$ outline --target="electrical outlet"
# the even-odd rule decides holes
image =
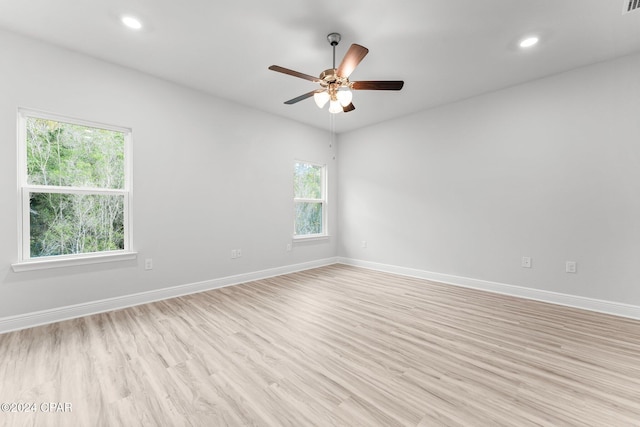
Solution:
[[[153,268],[153,260],[150,258],[146,259],[145,260],[144,266],[145,270],[152,270]]]
[[[361,243],[361,247],[363,248],[367,248],[367,241],[363,240]]]
[[[238,257],[237,252],[237,250],[233,249],[231,251],[231,259],[236,259]]]
[[[532,266],[532,262],[531,257],[522,257],[521,263],[521,267],[526,268],[531,268]]]
[[[237,249],[236,251],[238,259],[240,257],[242,257],[242,249]]]
[[[566,272],[569,273],[576,273],[577,271],[577,263],[574,261],[566,261]]]
[[[290,243],[289,242],[286,246],[286,250],[287,252],[291,252],[292,250],[292,244]]]

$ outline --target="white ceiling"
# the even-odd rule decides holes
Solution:
[[[623,16],[623,0],[319,0],[233,0],[0,0],[0,28],[30,36],[111,62],[135,69],[255,108],[325,129],[329,127],[329,113],[316,107],[311,98],[294,105],[283,105],[284,101],[315,89],[315,83],[267,70],[272,63],[314,76],[332,65],[332,50],[326,39],[328,32],[339,32],[343,37],[336,54],[338,64],[351,43],[359,43],[371,51],[351,76],[351,80],[405,80],[402,92],[360,91],[354,93],[355,111],[335,116],[335,132],[343,132],[589,64],[640,51],[640,10]],[[144,28],[137,32],[124,28],[119,21],[122,14],[136,15],[144,22]],[[517,42],[526,34],[538,34],[542,41],[528,52],[517,49]]]

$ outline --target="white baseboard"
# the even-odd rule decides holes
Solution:
[[[0,334],[71,319],[125,308],[181,296],[244,283],[290,273],[301,271],[337,263],[337,257],[325,259],[263,270],[194,283],[182,285],[145,292],[63,307],[15,316],[0,318]]]
[[[338,257],[338,263],[407,276],[419,278],[447,284],[492,292],[566,306],[635,319],[640,319],[640,306],[633,305],[566,294],[482,280],[431,272],[422,270],[347,258]]]
[[[419,278],[452,285],[465,287],[524,298],[635,319],[640,319],[640,306],[583,297],[463,277],[398,266],[340,257],[335,257],[319,260],[247,273],[151,291],[36,312],[22,315],[0,318],[0,334],[99,313],[111,311],[167,299],[263,279],[338,263],[401,275]]]

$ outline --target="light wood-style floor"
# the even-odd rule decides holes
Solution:
[[[0,413],[0,425],[7,426],[227,426],[510,426],[640,426],[640,322],[341,265],[336,265],[41,327],[0,335],[0,402],[72,403],[72,413]]]

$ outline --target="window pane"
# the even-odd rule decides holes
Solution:
[[[322,166],[316,166],[306,163],[295,163],[294,172],[294,197],[298,198],[315,199],[321,199],[323,194],[322,189]]]
[[[92,195],[41,193],[31,193],[30,197],[31,257],[37,257],[85,253],[124,249],[124,195]]]
[[[91,187],[117,189],[124,189],[124,133],[120,132],[32,117],[26,117],[26,137],[28,184],[43,185]]]
[[[299,202],[295,204],[295,234],[298,235],[319,234],[323,234],[322,224],[323,226],[322,216],[322,203],[315,203]]]

